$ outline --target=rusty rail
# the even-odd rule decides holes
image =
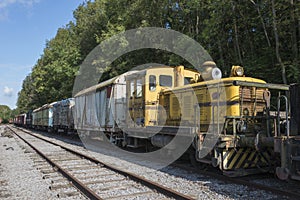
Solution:
[[[78,156],[80,156],[102,166],[119,174],[129,177],[130,179],[140,183],[165,195],[172,198],[186,200],[193,200],[196,199],[192,197],[181,193],[157,183],[135,174],[126,171],[98,160],[97,159],[82,153],[61,145],[52,141],[46,139],[31,133],[28,131],[22,129],[18,129],[32,136],[59,147]],[[12,128],[8,127],[11,130],[20,138],[30,146],[44,158],[50,163],[58,168],[59,171],[64,175],[81,191],[88,197],[91,199],[101,199],[101,197],[100,197],[88,188],[81,182],[70,174],[57,165],[56,163],[52,161],[45,155],[37,149],[27,141],[15,132]]]

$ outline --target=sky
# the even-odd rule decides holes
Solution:
[[[67,25],[69,22],[74,20],[73,15],[73,11],[86,0],[0,0],[0,105],[7,105],[12,109],[16,108],[18,93],[21,90],[23,81],[27,75],[31,72],[31,70],[43,53],[47,40],[54,38],[58,29]]]

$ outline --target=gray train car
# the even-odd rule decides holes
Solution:
[[[75,102],[74,98],[67,98],[69,99],[64,99],[66,100],[59,101],[53,105],[53,129],[55,132],[74,133],[74,125],[73,112],[75,104]]]
[[[125,126],[126,122],[126,86],[125,76],[134,73],[134,70],[123,74],[101,83],[81,91],[75,95],[75,106],[74,121],[75,127],[80,135],[81,134],[90,135],[94,133],[105,132],[112,142],[117,143],[119,139],[123,137],[121,129]]]

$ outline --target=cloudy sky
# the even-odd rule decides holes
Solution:
[[[43,52],[46,42],[54,37],[58,28],[63,27],[70,21],[73,20],[73,11],[85,0],[0,0],[0,105],[7,105],[11,108],[16,108],[17,94],[21,89],[22,83],[26,76],[30,73],[32,68]]]

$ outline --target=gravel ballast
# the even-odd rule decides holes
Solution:
[[[170,166],[157,170],[143,166],[148,161],[135,160],[135,156],[121,155],[117,155],[113,152],[105,149],[97,148],[97,152],[91,152],[77,145],[67,144],[60,140],[52,139],[55,142],[63,144],[63,145],[94,157],[104,162],[141,176],[182,193],[193,196],[196,199],[224,199],[228,200],[235,199],[282,199],[282,197],[263,191],[254,190],[245,186],[227,183],[208,177]],[[34,168],[34,163],[22,147],[24,143],[18,139],[5,137],[0,137],[0,187],[0,199],[52,199],[57,197],[48,189],[50,184],[46,180],[42,179],[43,175],[40,171]],[[82,170],[83,176],[87,170]],[[144,196],[147,200],[153,198]],[[156,162],[152,164],[158,166]],[[15,181],[19,178],[19,182]]]
[[[34,163],[30,157],[30,153],[24,148],[25,144],[18,141],[13,137],[9,136],[8,130],[3,127],[5,126],[0,126],[0,189],[0,199],[55,199],[54,195],[49,189],[49,185],[46,180],[43,179],[43,174],[38,170],[34,167]]]

